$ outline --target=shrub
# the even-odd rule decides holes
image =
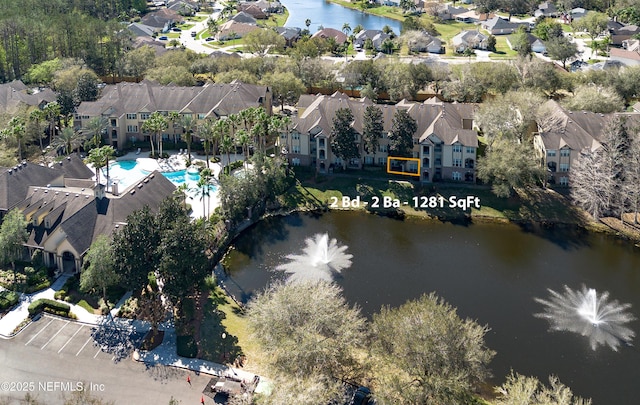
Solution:
[[[9,308],[14,306],[19,300],[19,296],[16,292],[12,291],[4,291],[0,292],[0,310],[8,309]]]
[[[64,289],[59,290],[54,293],[54,298],[57,300],[64,300],[64,299],[67,295],[67,291],[63,288]]]
[[[53,300],[47,299],[39,299],[29,304],[28,310],[30,317],[32,317],[37,314],[43,311],[49,312],[61,316],[68,317],[70,310],[70,306],[64,303],[61,303]]]

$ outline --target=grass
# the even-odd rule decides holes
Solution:
[[[82,299],[79,301],[78,301],[77,305],[81,307],[91,314],[92,314],[96,313],[96,309],[91,306],[86,300]]]
[[[187,17],[186,16],[185,21],[200,22],[205,20],[209,18],[209,15],[207,14],[196,14],[196,16],[191,17]]]
[[[394,20],[403,21],[406,16],[399,7],[385,6],[377,6],[375,7],[370,7],[365,9],[364,12],[371,14],[389,18]],[[361,11],[363,10],[360,7],[350,2],[342,0],[328,0],[333,3],[338,4],[344,7]]]
[[[517,51],[511,49],[507,43],[507,36],[495,36],[496,40],[496,53],[489,54],[491,59],[498,59],[507,58],[511,59],[516,58],[518,54]]]
[[[178,24],[177,27],[184,31],[187,31],[190,30],[193,26],[194,28],[195,24],[185,23],[181,24]]]
[[[264,20],[258,20],[258,25],[265,27],[283,27],[286,22],[289,16],[289,12],[285,9],[284,13],[277,13],[271,14],[269,18]]]

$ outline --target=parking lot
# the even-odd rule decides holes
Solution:
[[[21,343],[28,347],[56,354],[62,358],[76,357],[101,361],[117,361],[128,355],[134,346],[138,345],[142,339],[142,336],[124,328],[115,328],[110,325],[95,326],[45,315],[31,323],[14,338],[15,343]]]

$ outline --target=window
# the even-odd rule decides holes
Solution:
[[[135,113],[127,113],[126,115],[126,119],[131,120],[136,120],[137,118],[137,114]]]
[[[417,145],[419,143],[419,139],[414,138],[413,141],[413,145]]]
[[[462,179],[461,174],[460,172],[453,172],[452,175],[452,180],[460,181]]]
[[[292,133],[292,139],[295,140],[299,140],[300,138],[300,134],[296,132],[297,133]]]
[[[388,145],[379,145],[378,150],[379,152],[386,153],[388,150]]]
[[[386,159],[383,157],[379,157],[378,160],[378,164],[380,165],[384,165],[386,163]]]
[[[560,156],[565,157],[571,156],[570,155],[570,149],[561,149],[560,152]]]
[[[472,169],[474,168],[474,159],[467,158],[466,160],[465,158],[465,168]]]
[[[423,146],[423,154],[429,154],[430,152],[430,147],[428,146]]]
[[[373,157],[369,156],[365,156],[365,164],[372,165],[374,161]]]
[[[149,119],[150,115],[149,113],[140,113],[140,119],[143,120]]]
[[[459,144],[454,144],[453,147],[453,152],[456,153],[461,153],[462,151],[462,146]]]
[[[556,151],[554,150],[548,150],[547,152],[547,156],[550,157],[555,157],[556,155]]]
[[[560,185],[567,186],[569,181],[568,182],[568,177],[560,177],[559,182]]]
[[[132,133],[137,133],[138,131],[138,126],[136,125],[127,125],[127,132]]]
[[[466,147],[466,153],[469,154],[475,154],[475,148],[473,147]]]
[[[184,115],[183,113],[183,117],[188,118],[192,118],[192,114],[185,113]],[[163,114],[164,115],[168,115],[168,113],[166,114],[164,114],[164,111]]]
[[[319,141],[319,147],[324,147],[325,145],[325,140],[324,138],[320,138]]]
[[[198,114],[197,117],[198,120],[202,120],[205,119],[206,115],[207,114]]]
[[[462,167],[462,159],[454,159],[453,162],[453,166],[456,167]]]
[[[320,150],[319,153],[319,158],[321,159],[325,159],[325,150]]]
[[[112,127],[116,127],[117,125],[117,120],[115,119],[111,119],[110,122]]]
[[[298,145],[293,145],[292,148],[292,153],[297,154],[301,153],[300,152],[300,146]]]
[[[282,140],[286,140],[287,138],[287,134],[285,133],[281,133],[280,137]]]
[[[569,164],[567,163],[561,163],[559,166],[559,171],[562,172],[568,172],[569,170]]]
[[[430,163],[430,162],[429,158],[425,157],[424,159],[423,157],[423,166],[429,167]]]

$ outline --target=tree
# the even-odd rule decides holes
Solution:
[[[85,131],[89,139],[88,144],[89,142],[90,147],[95,148],[99,147],[102,141],[103,134],[106,132],[109,123],[107,118],[101,115],[91,118],[88,123]]]
[[[382,403],[425,404],[441,404],[464,403],[463,399],[490,375],[487,366],[495,353],[486,347],[483,336],[490,330],[487,326],[482,326],[469,319],[461,319],[454,308],[432,293],[406,303],[397,308],[383,307],[380,312],[373,315],[371,349],[374,356],[374,369],[380,382],[375,391],[376,396]]]
[[[579,19],[574,20],[572,24],[574,29],[577,31],[586,31],[590,37],[592,45],[595,41],[595,38],[603,32],[607,27],[609,19],[606,14],[594,11],[589,11],[585,16]]]
[[[80,291],[87,292],[94,289],[100,290],[105,304],[107,304],[106,289],[117,284],[119,280],[119,275],[116,270],[113,253],[113,249],[110,239],[105,235],[99,235],[92,243],[85,257],[85,268],[80,277]]]
[[[76,131],[71,127],[65,127],[57,137],[53,139],[52,147],[57,150],[62,148],[64,155],[70,155],[74,151],[80,148],[86,141],[86,137],[81,133]]]
[[[591,405],[591,400],[575,397],[569,388],[564,385],[554,376],[549,377],[549,386],[540,383],[538,379],[534,377],[527,377],[519,374],[512,371],[505,383],[495,389],[498,397],[494,404],[499,405],[510,405],[514,404],[523,405]]]
[[[197,224],[189,220],[189,217],[185,215],[177,220],[171,227],[163,232],[161,243],[158,247],[160,254],[158,272],[163,282],[162,291],[170,300],[176,308],[180,309],[185,295],[185,291],[190,291],[202,284],[205,278],[210,272],[205,254],[206,250],[206,244],[202,232],[197,228]]]
[[[359,158],[360,154],[356,142],[356,132],[352,126],[354,119],[352,112],[349,108],[342,108],[337,110],[333,122],[331,134],[331,147],[333,154],[342,160],[343,168],[346,168],[347,163],[351,159]]]
[[[414,9],[415,8],[415,4],[413,0],[400,0],[399,5],[400,7],[403,11],[403,13],[406,13]]]
[[[512,48],[517,51],[520,57],[525,57],[530,55],[532,51],[531,47],[531,43],[530,43],[528,34],[525,29],[521,26],[516,33],[511,36],[511,40]]]
[[[182,129],[185,141],[187,145],[187,164],[190,165],[191,163],[191,146],[193,138],[193,133],[197,127],[197,122],[191,114],[186,114],[181,117],[179,126],[183,128]]]
[[[393,118],[391,131],[389,133],[389,155],[397,157],[412,157],[413,141],[413,137],[417,129],[417,122],[411,117],[406,109],[397,109]]]
[[[6,140],[11,140],[17,142],[18,154],[18,158],[21,163],[22,159],[22,147],[26,132],[25,122],[23,118],[19,116],[15,116],[8,122],[8,126],[0,131],[0,137]]]
[[[100,81],[94,71],[86,70],[78,75],[76,87],[74,90],[75,99],[78,104],[84,101],[95,101],[98,97],[99,92],[98,85]]]
[[[160,243],[160,236],[153,216],[147,205],[140,210],[135,211],[127,217],[127,225],[115,232],[113,238],[113,253],[117,271],[121,275],[120,284],[125,288],[140,292],[148,283],[148,273],[157,269],[159,261],[157,250]]]
[[[526,143],[521,143],[505,140],[497,140],[492,145],[485,153],[485,156],[479,158],[477,168],[477,177],[483,181],[492,185],[492,191],[496,196],[504,198],[512,196],[518,188],[531,187],[538,183],[540,183],[544,176],[544,172],[536,158],[532,146]]]
[[[43,110],[36,108],[30,112],[28,120],[31,125],[33,126],[29,126],[29,132],[31,137],[38,140],[41,152],[44,153],[43,138],[44,135],[42,125],[41,127],[41,122],[45,120],[46,116]]]
[[[154,66],[156,57],[155,51],[150,45],[146,45],[139,48],[133,49],[126,53],[124,62],[123,73],[133,77],[137,80],[141,79],[146,73],[147,69]]]
[[[379,144],[379,139],[383,137],[384,125],[382,111],[380,108],[374,105],[371,105],[366,107],[363,118],[363,132],[362,134],[364,150],[368,153],[373,153],[374,163],[375,165],[375,157]]]
[[[275,72],[266,74],[260,82],[271,87],[273,98],[279,101],[283,110],[285,102],[290,103],[296,103],[301,94],[305,93],[306,88],[302,81],[291,72],[287,71],[288,72]]]
[[[587,85],[580,85],[575,89],[573,96],[567,99],[564,104],[567,109],[574,110],[582,110],[591,111],[597,113],[608,113],[622,110],[624,106],[624,102],[614,89],[610,87]]]
[[[547,41],[555,38],[564,37],[563,32],[562,25],[554,19],[550,18],[545,18],[536,23],[533,32],[535,36],[539,38],[543,41]]]
[[[268,52],[274,53],[283,51],[286,42],[284,38],[275,31],[271,29],[259,29],[250,32],[243,37],[245,46],[250,52],[258,54],[258,56],[264,56]]]
[[[392,54],[395,48],[395,43],[389,37],[382,42],[381,47],[382,52],[388,54]]]
[[[350,32],[352,31],[352,30],[349,23],[345,22],[342,27],[342,32],[348,37]]]
[[[357,308],[350,307],[342,295],[341,289],[337,285],[326,282],[276,283],[257,295],[249,304],[247,310],[247,321],[251,333],[268,363],[264,365],[271,375],[277,376],[280,385],[274,388],[278,396],[289,390],[290,386],[281,382],[285,379],[290,378],[314,381],[327,391],[333,394],[331,399],[340,400],[341,390],[336,388],[340,381],[349,381],[361,375],[363,368],[359,363],[356,351],[363,346],[365,321]],[[320,402],[314,400],[313,403],[329,403],[325,401]]]
[[[157,111],[152,113],[148,119],[144,121],[141,127],[141,131],[151,133],[151,137],[150,141],[152,150],[150,155],[155,156],[154,147],[154,138],[158,136],[158,156],[160,157],[162,154],[162,138],[161,134],[168,128],[168,122],[166,117]]]
[[[496,52],[496,43],[497,41],[494,35],[489,35],[489,37],[487,39],[487,50],[492,52]]]
[[[49,143],[51,144],[52,139],[56,132],[56,123],[60,117],[61,113],[61,106],[56,101],[52,101],[54,102],[47,103],[43,109],[47,120],[49,121]]]
[[[111,145],[106,145],[99,148],[95,148],[89,151],[87,161],[92,164],[96,172],[96,182],[100,183],[100,172],[102,167],[107,167],[106,178],[107,189],[109,185],[109,160],[115,156],[115,150]]]
[[[199,135],[203,141],[204,150],[206,158],[206,167],[209,168],[209,156],[212,144],[214,143],[216,134],[215,126],[215,122],[210,119],[206,119],[200,127],[199,131]]]
[[[561,61],[564,69],[566,69],[566,62],[570,59],[575,58],[578,52],[577,45],[564,36],[550,38],[546,43],[546,47],[549,57],[555,60]]]
[[[0,258],[3,263],[10,263],[13,271],[14,290],[16,286],[16,269],[15,262],[22,259],[24,251],[24,244],[28,241],[27,222],[22,212],[18,209],[13,209],[4,216],[0,229]]]

